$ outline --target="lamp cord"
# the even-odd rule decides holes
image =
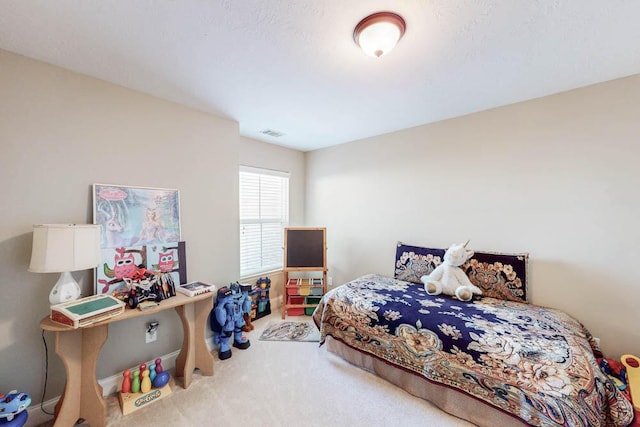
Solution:
[[[47,385],[48,379],[48,349],[47,344],[45,338],[45,332],[46,331],[42,330],[42,339],[44,344],[45,352],[45,379],[44,383],[42,396],[41,400],[40,407],[42,411],[43,412],[48,415],[56,415],[53,413],[47,412],[44,408],[44,400],[46,392]]]

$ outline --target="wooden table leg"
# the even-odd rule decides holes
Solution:
[[[65,389],[56,407],[55,427],[60,426],[66,427],[75,425],[78,419],[83,418],[93,427],[100,427],[105,425],[106,405],[102,396],[102,387],[97,383],[95,370],[99,353],[107,337],[108,329],[107,324],[93,328],[81,329],[65,332],[56,332],[55,350],[63,362],[66,372],[66,380]]]
[[[194,369],[199,368],[204,375],[213,375],[213,364],[214,360],[206,345],[205,334],[207,318],[212,307],[212,299],[205,299],[181,306],[175,308],[181,319],[183,326],[183,342],[181,350],[176,360],[176,376],[183,376],[183,388],[188,388],[191,382]]]
[[[202,300],[196,302],[194,307],[195,311],[195,367],[199,369],[204,376],[212,376],[214,373],[213,364],[214,366],[214,359],[208,348],[206,338],[206,327],[208,323],[208,317],[212,309],[213,303],[213,298]]]
[[[75,425],[80,416],[81,377],[82,355],[82,330],[75,330],[68,332],[56,332],[55,337],[55,350],[61,359],[65,367],[66,375],[66,380],[65,389],[56,407],[55,427],[59,426],[66,427]]]
[[[102,388],[97,381],[96,374],[97,361],[102,347],[106,341],[108,334],[108,324],[83,329],[83,340],[82,345],[83,357],[81,381],[82,397],[80,411],[80,417],[85,419],[91,427],[97,427],[104,426],[106,422],[106,402],[104,401]]]

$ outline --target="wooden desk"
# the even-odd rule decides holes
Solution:
[[[147,315],[174,308],[182,320],[184,334],[182,348],[176,360],[175,376],[183,377],[183,385],[185,389],[189,387],[194,369],[199,368],[203,375],[213,375],[213,357],[206,345],[205,334],[207,319],[213,304],[213,294],[207,293],[193,297],[180,294],[161,302],[157,308],[143,311],[127,309],[123,314],[85,327],[75,329],[53,322],[48,316],[41,320],[40,327],[44,330],[55,332],[55,350],[62,360],[66,371],[66,383],[64,392],[56,406],[56,417],[54,426],[68,427],[75,425],[78,419],[83,418],[93,427],[105,426],[106,405],[102,395],[102,388],[98,383],[96,377],[96,369],[99,353],[108,336],[108,324]]]

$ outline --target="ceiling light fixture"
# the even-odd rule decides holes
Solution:
[[[356,43],[366,54],[376,57],[380,57],[388,53],[394,48],[403,35],[406,29],[406,23],[402,17],[392,12],[379,12],[368,16],[363,19],[356,25],[353,36]]]

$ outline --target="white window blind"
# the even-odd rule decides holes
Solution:
[[[283,229],[288,224],[289,214],[289,177],[288,173],[241,166],[239,174],[240,226],[240,273],[242,277],[283,268]]]

